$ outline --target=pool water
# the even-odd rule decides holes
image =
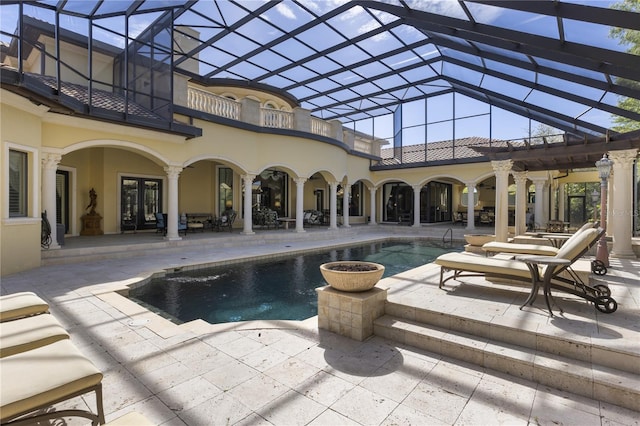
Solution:
[[[451,251],[461,251],[463,247],[453,247],[428,240],[404,242],[377,242],[351,247],[329,249],[325,252],[317,252],[261,261],[253,261],[218,267],[168,274],[161,278],[152,279],[148,284],[130,290],[129,297],[157,313],[178,322],[185,322],[200,318],[210,323],[221,323],[252,320],[303,320],[317,315],[317,299],[316,288],[327,285],[318,269],[322,263],[341,260],[360,260],[380,263],[385,266],[385,278],[433,261],[438,255]]]

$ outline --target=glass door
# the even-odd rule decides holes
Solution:
[[[56,170],[56,223],[64,225],[65,234],[69,232],[70,216],[70,206],[69,187],[70,175],[68,171]],[[51,218],[49,222],[53,222]]]
[[[573,228],[578,228],[584,224],[587,219],[586,212],[586,203],[585,196],[577,195],[573,195],[568,197],[569,211],[569,226]]]
[[[162,190],[162,180],[158,179],[127,177],[123,177],[121,183],[121,220],[123,224],[135,224],[138,230],[143,229],[155,229],[156,225],[155,212],[162,213],[162,202],[161,198]]]

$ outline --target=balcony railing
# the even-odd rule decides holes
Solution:
[[[323,136],[330,137],[331,135],[331,127],[330,123],[320,119],[311,116],[311,133]]]
[[[206,91],[191,87],[188,88],[188,107],[200,111],[214,115],[237,120],[240,120],[241,104],[235,100],[213,94]]]
[[[338,123],[340,127],[335,128],[337,122],[330,122],[311,116],[308,111],[303,110],[291,112],[268,108],[259,108],[257,102],[246,99],[241,102],[221,96],[193,87],[187,87],[187,107],[199,111],[218,116],[232,119],[270,128],[301,130],[309,132],[313,134],[340,140],[356,151],[379,156],[380,152],[380,143],[372,138],[367,138],[361,133],[357,134]]]
[[[278,110],[270,108],[261,108],[261,123],[263,127],[276,128],[289,129],[293,129],[293,113],[285,111]]]

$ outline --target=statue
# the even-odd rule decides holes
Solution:
[[[90,209],[89,213],[82,216],[82,229],[79,235],[103,235],[103,232],[101,228],[101,222],[102,218],[100,214],[96,212],[97,200],[97,196],[96,192],[94,188],[92,188],[89,193],[90,199],[90,203],[84,210]]]
[[[84,210],[91,208],[89,215],[93,216],[97,214],[95,210],[95,209],[97,205],[97,196],[96,191],[92,188],[89,193],[90,198],[90,202],[88,206]]]

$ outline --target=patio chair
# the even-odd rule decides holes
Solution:
[[[156,233],[161,233],[166,236],[166,214],[160,213],[155,213],[156,223]]]
[[[233,229],[233,224],[237,216],[237,212],[233,210],[225,210],[220,216],[216,223],[216,228],[219,230],[228,229],[231,233]]]
[[[66,417],[82,417],[91,420],[93,425],[105,423],[102,395],[102,374],[89,359],[82,354],[69,339],[63,339],[52,343],[23,352],[0,358],[0,393],[2,397],[0,409],[0,424],[7,425],[43,424],[52,419],[60,419]],[[49,410],[52,405],[83,395],[90,392],[95,392],[97,413],[79,409],[69,409],[57,411]]]
[[[188,228],[188,224],[186,215],[184,214],[180,216],[178,222],[178,234],[179,236],[182,232],[185,237],[187,234]]]
[[[480,213],[479,220],[480,224],[489,224],[487,225],[493,224],[493,221],[491,217],[488,212],[484,212],[484,211]]]
[[[276,229],[280,226],[280,222],[278,220],[278,215],[276,211],[272,210],[267,210],[269,211],[265,212],[264,219],[264,226],[268,229],[272,228]]]
[[[529,297],[522,307],[527,304],[532,304],[540,286],[544,286],[546,303],[552,316],[549,300],[551,289],[558,290],[575,295],[593,303],[598,310],[605,313],[613,313],[617,308],[617,302],[611,297],[609,288],[604,285],[590,286],[576,280],[570,275],[569,279],[564,272],[593,246],[604,232],[601,228],[591,228],[582,232],[573,240],[565,244],[555,256],[537,257],[536,261],[541,259],[548,259],[550,264],[540,267],[526,260],[508,259],[492,257],[488,258],[484,256],[464,253],[447,253],[436,258],[435,263],[441,266],[439,287],[442,288],[445,282],[451,279],[459,280],[460,277],[479,276],[487,278],[495,277],[524,282],[530,282],[532,286]],[[446,271],[454,272],[449,277],[445,278]]]
[[[50,344],[60,340],[69,338],[69,334],[56,319],[53,315],[46,313],[39,315],[30,316],[0,323],[0,358],[2,358]]]
[[[20,292],[3,296],[0,296],[0,322],[9,321],[21,318],[48,312],[49,310],[49,305],[42,299],[33,292]]]

